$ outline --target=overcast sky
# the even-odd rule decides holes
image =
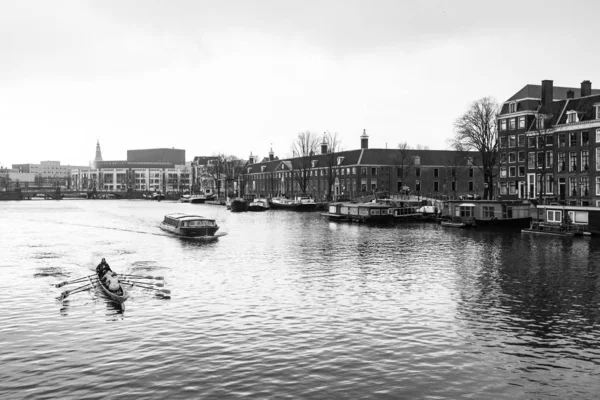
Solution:
[[[251,153],[264,158],[271,146],[278,157],[286,157],[299,131],[337,132],[346,150],[359,148],[362,130],[366,128],[371,148],[395,148],[401,142],[445,150],[455,121],[473,100],[489,95],[503,102],[526,84],[539,84],[544,79],[554,80],[554,85],[579,87],[582,80],[592,80],[592,88],[600,88],[598,72],[597,25],[600,7],[596,1],[502,1],[300,0],[227,0],[53,1],[0,0],[0,166],[56,160],[65,165],[86,165],[94,158],[96,141],[100,141],[104,160],[124,160],[128,149],[173,147],[186,150],[186,158],[223,153],[245,158]]]

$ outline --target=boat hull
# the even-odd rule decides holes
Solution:
[[[160,227],[161,229],[172,234],[183,237],[213,237],[219,228],[220,227],[187,227],[177,228],[167,224],[161,222]]]
[[[115,303],[122,304],[129,298],[130,294],[125,290],[121,284],[121,293],[116,293],[110,290],[101,280],[99,276],[98,277],[98,285],[107,297],[111,300],[115,302]]]
[[[248,203],[244,200],[235,199],[231,201],[230,210],[233,212],[243,212],[248,211]]]

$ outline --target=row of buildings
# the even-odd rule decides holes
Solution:
[[[216,192],[227,195],[253,194],[269,196],[307,194],[320,199],[354,198],[378,192],[393,194],[419,194],[430,197],[480,196],[485,190],[478,153],[437,150],[391,149],[369,149],[369,136],[363,130],[359,146],[356,150],[332,151],[325,138],[319,148],[307,155],[284,159],[276,158],[271,148],[269,156],[261,160],[252,154],[247,160],[230,159],[214,156],[198,156],[187,162],[184,149],[159,149],[127,150],[127,160],[107,161],[102,159],[100,144],[96,144],[96,156],[91,166],[62,166],[56,161],[47,161],[40,164],[15,164],[11,170],[0,172],[0,187],[6,189],[16,185],[33,186],[57,185],[64,189],[112,191]],[[553,81],[545,80],[539,85],[528,84],[503,103],[497,121],[500,161],[498,166],[497,187],[491,188],[495,197],[510,200],[535,199],[540,202],[600,207],[600,90],[592,89],[590,81],[584,80],[579,88],[554,86]]]
[[[483,188],[483,179],[479,170],[475,165],[478,154],[471,152],[399,149],[369,149],[367,135],[364,130],[360,138],[360,148],[348,151],[332,152],[324,138],[319,150],[302,157],[280,159],[270,150],[268,158],[261,159],[251,154],[247,160],[225,159],[218,157],[196,157],[190,162],[185,162],[185,149],[159,149],[127,150],[127,160],[108,161],[103,160],[99,141],[96,146],[96,157],[89,167],[77,167],[61,174],[60,185],[63,190],[120,192],[127,191],[156,192],[201,192],[229,195],[253,194],[272,197],[279,196],[293,196],[300,193],[307,194],[319,199],[354,198],[381,192],[389,194],[415,194],[434,197],[454,197],[462,195],[478,196]],[[21,182],[22,186],[31,186],[26,182]],[[22,163],[21,169],[28,166]]]

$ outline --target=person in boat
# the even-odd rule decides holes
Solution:
[[[102,258],[101,262],[98,265],[96,269],[97,274],[99,278],[103,279],[106,275],[109,272],[113,272],[108,264],[105,259],[106,258]]]
[[[110,273],[107,273],[103,279],[103,281],[107,288],[111,291],[117,293],[121,287],[118,277],[116,273],[111,271]]]

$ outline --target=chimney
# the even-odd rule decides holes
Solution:
[[[366,128],[365,130],[364,128],[363,133],[361,136],[361,149],[368,149],[368,137],[366,133]]]
[[[573,99],[574,97],[574,91],[572,90],[568,90],[567,93],[567,99]]]
[[[321,154],[327,154],[328,149],[328,145],[326,140],[326,136],[324,132],[323,140],[321,144]]]
[[[543,80],[542,82],[541,95],[541,105],[544,106],[551,104],[553,100],[553,81],[551,80]]]
[[[592,94],[591,83],[589,80],[584,80],[586,81],[581,82],[581,97],[583,97],[588,96]]]

